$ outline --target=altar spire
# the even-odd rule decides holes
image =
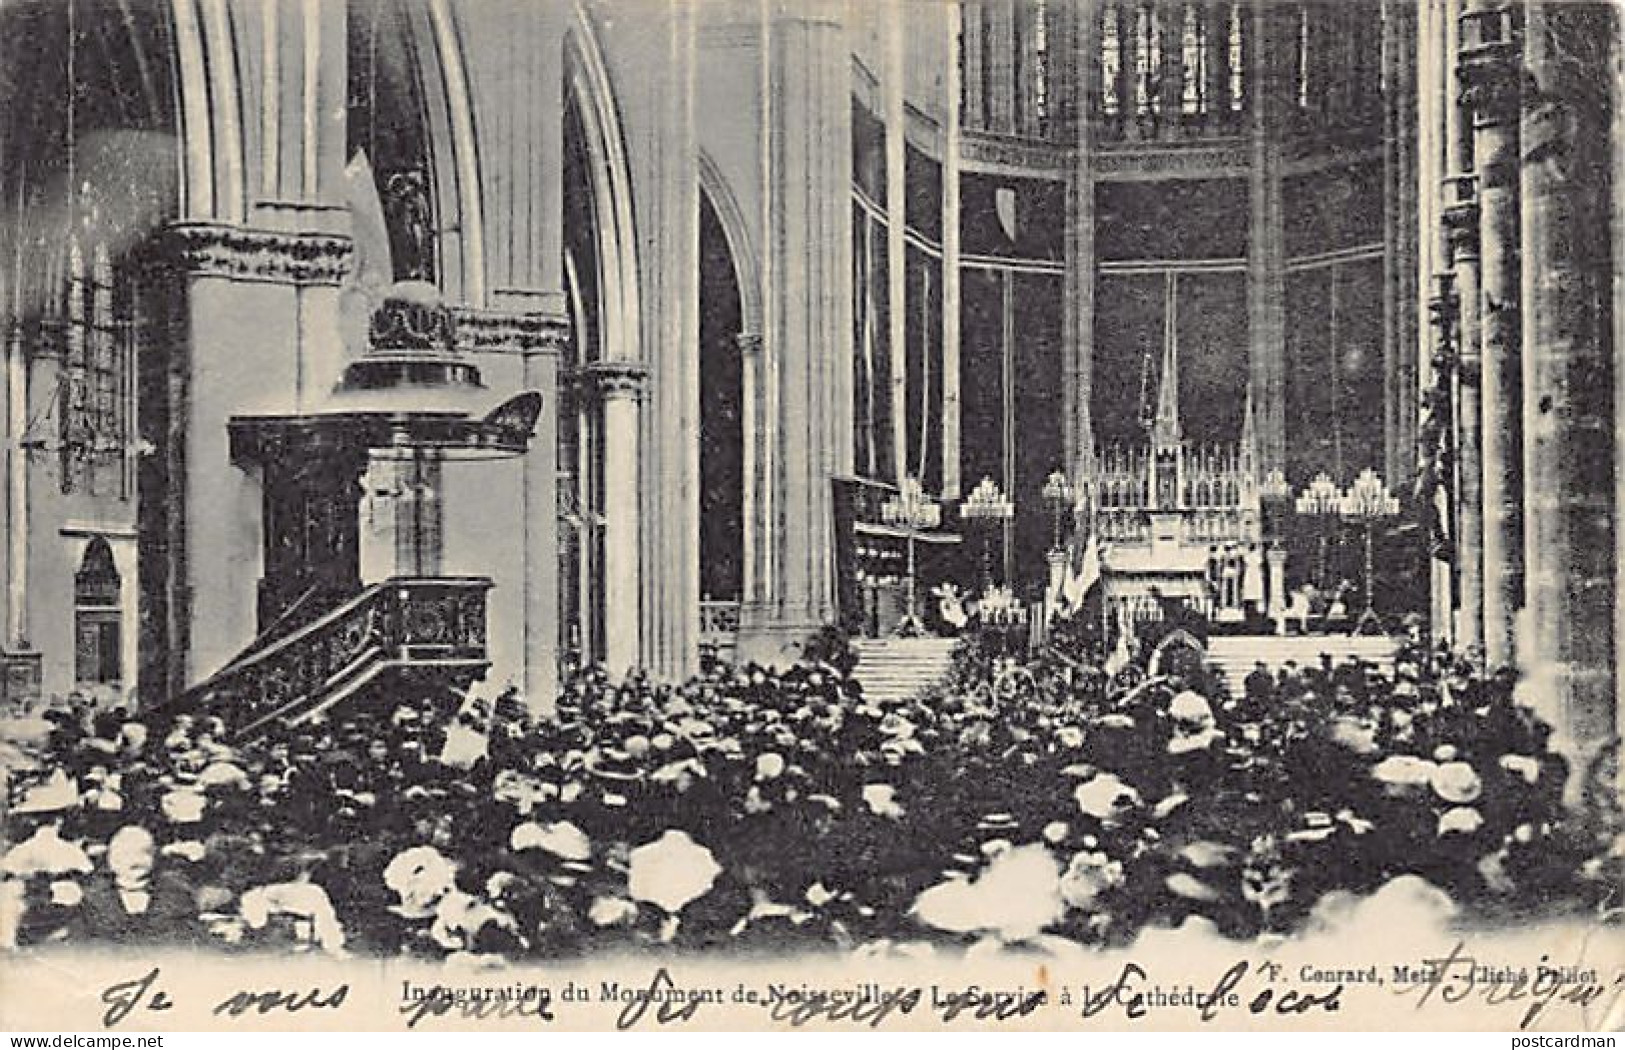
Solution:
[[[1250,473],[1258,460],[1257,433],[1254,388],[1250,379],[1246,386],[1243,421],[1237,454],[1245,472]]]
[[[1159,380],[1158,402],[1151,438],[1153,449],[1176,448],[1182,440],[1179,404],[1177,293],[1178,273],[1169,273],[1165,287],[1163,360]]]

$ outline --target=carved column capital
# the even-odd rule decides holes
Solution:
[[[342,234],[264,230],[210,222],[183,222],[172,224],[167,231],[167,246],[170,257],[185,273],[236,280],[288,284],[319,284],[338,285],[351,269],[353,253],[352,239]]]
[[[463,352],[516,353],[522,354],[543,353],[559,354],[565,348],[571,336],[571,322],[565,314],[481,309],[469,307],[453,307],[453,313],[456,319],[457,348]]]
[[[597,393],[600,398],[606,401],[616,399],[639,399],[647,387],[648,369],[640,362],[625,360],[601,360],[590,363],[581,370],[582,377]]]

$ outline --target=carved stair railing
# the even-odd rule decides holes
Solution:
[[[299,595],[239,654],[234,663],[242,660],[318,619],[333,608],[347,600],[351,595],[338,594],[320,585],[312,585]]]
[[[253,737],[278,724],[291,724],[308,718],[350,697],[385,672],[400,670],[439,672],[448,678],[472,680],[486,671],[486,593],[493,583],[482,577],[439,577],[435,578],[393,578],[371,586],[316,619],[267,643],[260,637],[219,672],[173,699],[161,709],[167,713],[193,712],[220,717],[234,737]]]

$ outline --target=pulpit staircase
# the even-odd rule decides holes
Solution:
[[[1217,635],[1209,638],[1206,653],[1207,662],[1222,674],[1232,696],[1241,696],[1245,678],[1259,661],[1274,675],[1287,661],[1294,661],[1300,668],[1319,667],[1322,654],[1330,656],[1335,664],[1343,664],[1357,657],[1372,665],[1384,675],[1392,672],[1398,645],[1388,636],[1341,635]]]
[[[902,638],[863,639],[854,643],[858,661],[855,673],[867,699],[883,702],[898,702],[916,697],[944,679],[950,670],[956,640],[951,638],[911,637]]]
[[[463,688],[483,675],[489,666],[486,651],[486,594],[492,581],[481,577],[396,578],[374,584],[343,600],[306,599],[272,624],[221,670],[162,705],[160,714],[189,713],[221,717],[233,739],[244,739],[304,721],[376,685],[412,681],[427,685]]]

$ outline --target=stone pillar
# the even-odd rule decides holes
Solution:
[[[603,434],[604,660],[609,673],[617,677],[640,665],[640,469],[639,459],[640,401],[647,373],[639,364],[626,361],[605,360],[588,365],[587,371],[594,382],[602,404]]]
[[[885,4],[880,7],[881,41],[886,55],[880,88],[884,104],[886,217],[887,221],[888,333],[893,481],[899,484],[915,469],[909,455],[910,428],[908,424],[907,321],[911,314],[906,269],[906,117],[903,82],[906,69],[906,50],[903,38],[903,10],[901,4]],[[1005,17],[1014,18],[1007,6]]]
[[[1418,367],[1417,341],[1419,289],[1415,283],[1418,251],[1418,132],[1416,104],[1418,81],[1414,49],[1408,46],[1417,31],[1417,6],[1414,0],[1388,0],[1383,5],[1381,54],[1385,125],[1384,176],[1387,189],[1385,210],[1384,295],[1384,474],[1396,484],[1413,476],[1416,467]],[[1352,25],[1346,14],[1334,37],[1341,43],[1351,34]],[[1333,73],[1333,83],[1348,83],[1347,68]],[[1343,113],[1333,117],[1340,120],[1351,108],[1345,95]],[[1363,17],[1366,13],[1354,7],[1349,13]]]
[[[959,497],[961,489],[961,406],[960,383],[961,320],[960,139],[960,67],[958,50],[961,9],[958,4],[944,4],[941,9],[948,28],[943,35],[947,45],[941,102],[944,113],[942,171],[942,377],[942,494],[947,500]]]
[[[479,136],[479,197],[489,295],[476,305],[526,315],[537,309],[548,315],[562,309],[557,303],[536,306],[536,300],[562,296],[562,128],[564,109],[563,38],[571,17],[567,4],[507,2],[452,6],[471,114]]]
[[[763,341],[760,332],[743,332],[736,337],[741,363],[741,430],[744,437],[742,453],[742,557],[741,606],[759,605],[764,599],[763,584],[770,576],[770,568],[762,561],[771,549],[772,533],[766,496],[767,484],[763,468],[772,462],[763,452],[768,432],[762,402],[764,388]]]
[[[1479,216],[1475,177],[1465,173],[1446,180],[1446,204],[1443,217],[1449,235],[1454,291],[1450,302],[1440,304],[1448,340],[1444,351],[1456,351],[1457,392],[1454,423],[1457,442],[1455,489],[1456,520],[1455,537],[1459,605],[1455,636],[1456,647],[1467,652],[1482,649],[1484,620],[1482,415],[1481,406],[1482,359],[1480,353],[1478,247]],[[1454,308],[1454,325],[1447,313]]]
[[[342,372],[346,356],[339,315],[340,286],[352,262],[345,179],[346,13],[343,5],[282,2],[252,6],[175,4],[175,55],[182,92],[180,107],[187,140],[184,220],[168,232],[179,287],[173,335],[177,364],[167,385],[171,425],[158,443],[170,479],[155,521],[162,521],[161,555],[143,554],[143,576],[163,599],[169,665],[141,688],[155,697],[178,690],[217,670],[256,634],[255,583],[261,561],[261,494],[254,480],[230,461],[226,425],[234,415],[312,411],[325,399]]]
[[[1519,61],[1515,21],[1519,8],[1492,0],[1467,0],[1460,22],[1460,50],[1457,69],[1463,100],[1474,120],[1474,165],[1479,177],[1480,225],[1480,326],[1484,539],[1484,644],[1486,665],[1494,667],[1515,661],[1515,621],[1523,603],[1522,466],[1518,151]]]
[[[551,711],[556,703],[559,681],[558,629],[559,605],[557,420],[559,407],[555,398],[551,407],[545,406],[537,433],[523,464],[525,571],[523,581],[524,624],[522,690],[531,711]],[[543,392],[545,397],[558,389],[558,369],[564,346],[565,325],[559,322],[541,344],[524,355],[523,369],[526,389]]]
[[[1418,179],[1422,190],[1417,199],[1417,224],[1424,235],[1419,239],[1416,266],[1410,278],[1420,288],[1430,287],[1448,267],[1450,252],[1441,216],[1443,201],[1441,182],[1453,170],[1446,144],[1448,137],[1447,124],[1456,111],[1453,89],[1453,50],[1444,28],[1455,21],[1447,10],[1448,0],[1424,0],[1419,4],[1417,32],[1414,42],[1419,87],[1416,94]],[[1455,643],[1455,594],[1452,566],[1434,557],[1428,561],[1430,605],[1429,637],[1436,642]],[[1417,392],[1424,394],[1435,386],[1433,359],[1438,349],[1439,326],[1419,324],[1413,334],[1418,344]]]
[[[640,425],[642,498],[641,664],[663,680],[682,680],[698,670],[700,602],[699,499],[700,454],[699,327],[699,171],[695,95],[698,5],[675,4],[656,8],[662,16],[637,29],[638,53],[647,61],[636,74],[640,82],[633,95],[621,94],[630,129],[638,249],[640,345],[649,378]],[[620,33],[621,49],[631,44],[633,33]],[[607,643],[614,647],[614,626],[607,626]]]
[[[517,534],[516,551],[502,553],[489,572],[500,584],[487,599],[493,641],[507,638],[515,666],[504,669],[494,665],[487,682],[500,689],[511,678],[534,713],[552,711],[558,687],[558,479],[557,475],[558,363],[569,333],[569,322],[559,295],[502,291],[503,309],[458,311],[457,330],[463,350],[481,357],[488,384],[501,374],[506,390],[541,392],[544,408],[528,451],[514,465],[477,463],[467,475],[468,484],[486,486],[518,483],[520,498],[516,517],[504,520],[500,526]],[[471,509],[477,513],[491,504],[473,499]],[[514,624],[497,623],[499,617],[518,621]],[[518,586],[504,586],[512,578]]]
[[[1525,646],[1528,699],[1555,727],[1555,743],[1572,761],[1571,796],[1576,799],[1588,767],[1615,728],[1613,668],[1613,412],[1608,338],[1604,330],[1610,245],[1605,222],[1610,158],[1602,116],[1608,103],[1604,63],[1587,61],[1602,40],[1614,39],[1611,12],[1601,6],[1544,1],[1528,4],[1524,43],[1526,78],[1521,127],[1523,464],[1525,485],[1524,554],[1529,637]]]
[[[1101,12],[1084,6],[1078,11],[1077,46],[1073,59],[1080,67],[1077,83],[1075,158],[1068,182],[1063,323],[1063,428],[1064,466],[1080,493],[1084,492],[1093,474],[1094,448],[1091,407],[1095,273],[1093,148],[1095,131],[1098,50],[1096,43]]]
[[[180,550],[169,549],[174,610],[177,688],[194,683],[226,664],[256,633],[255,585],[262,559],[262,493],[254,480],[230,460],[227,425],[233,416],[283,412],[315,397],[300,377],[342,357],[335,309],[307,310],[307,298],[326,306],[335,305],[337,287],[349,269],[350,238],[336,234],[288,233],[202,223],[173,225],[169,233],[175,264],[186,280],[186,307],[177,336],[185,345],[186,385],[173,409],[182,419],[175,446],[162,451],[181,464],[180,481],[169,497],[178,505]],[[242,367],[246,333],[252,333],[255,367]]]
[[[5,555],[7,595],[4,646],[9,653],[29,650],[27,607],[28,581],[29,493],[28,463],[22,444],[28,428],[29,404],[28,364],[19,321],[9,320],[6,336],[6,455],[7,497],[5,514],[7,535]]]
[[[517,649],[516,683],[534,712],[551,710],[556,696],[558,668],[558,495],[556,449],[558,362],[569,328],[563,291],[562,126],[565,107],[562,44],[571,15],[567,5],[502,3],[453,6],[462,55],[479,57],[460,64],[467,82],[470,115],[480,134],[479,191],[488,292],[480,309],[459,317],[459,332],[470,336],[470,350],[487,354],[481,363],[489,385],[507,391],[533,390],[544,394],[543,413],[529,450],[508,476],[494,478],[490,469],[469,479],[478,484],[519,484],[517,550],[499,556],[501,576],[518,576],[518,594],[500,584],[488,600],[494,638],[503,634]],[[497,618],[518,618],[518,632]],[[490,680],[498,688],[504,683],[494,672]]]
[[[833,10],[787,1],[774,7],[766,29],[764,100],[770,136],[765,150],[763,287],[765,291],[763,421],[775,427],[769,452],[766,519],[772,544],[770,579],[757,581],[761,602],[743,609],[740,654],[746,658],[779,659],[791,655],[807,636],[836,619],[832,474],[850,460],[851,426],[850,354],[831,352],[851,341],[851,257],[850,158],[844,144],[850,141],[850,50],[844,26]]]
[[[1259,4],[1253,5],[1250,90],[1250,120],[1249,227],[1247,283],[1250,348],[1249,379],[1257,414],[1259,473],[1285,469],[1285,326],[1284,285],[1285,255],[1281,177],[1281,113],[1286,86],[1283,74],[1283,20],[1292,9],[1281,5]]]

